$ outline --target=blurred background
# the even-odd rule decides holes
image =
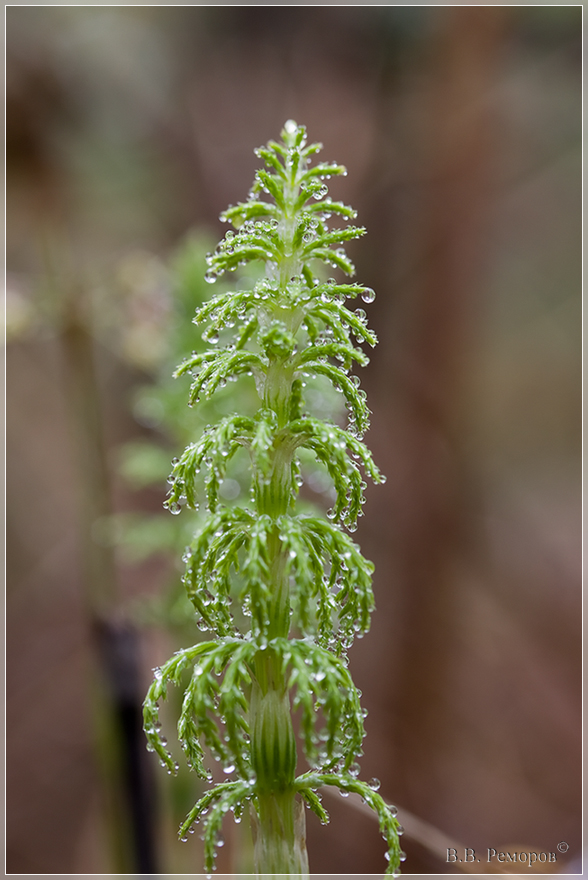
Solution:
[[[362,377],[374,415],[367,441],[389,481],[370,490],[356,539],[376,567],[373,630],[351,650],[351,669],[369,713],[361,777],[379,776],[383,796],[467,847],[553,852],[561,841],[569,847],[552,868],[568,867],[580,853],[580,336],[581,6],[496,7],[11,7],[7,9],[8,196],[7,383],[7,855],[7,873],[199,873],[201,841],[177,842],[176,825],[202,789],[185,771],[171,781],[144,750],[138,711],[154,666],[195,639],[180,595],[180,549],[190,525],[162,510],[169,464],[206,417],[186,411],[186,386],[169,378],[174,365],[198,343],[190,316],[205,295],[203,256],[224,232],[217,214],[246,195],[258,162],[253,152],[293,117],[326,146],[322,158],[345,163],[350,176],[332,184],[332,195],[356,207],[369,235],[353,248],[358,280],[379,294],[365,310],[381,341]],[[330,827],[307,818],[310,862],[313,873],[379,873],[385,866],[377,825],[348,801],[332,798]],[[405,873],[450,871],[442,850],[426,832],[405,836]],[[243,826],[231,827],[217,865],[226,873],[252,870]]]

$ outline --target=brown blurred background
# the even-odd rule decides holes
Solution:
[[[8,191],[8,317],[7,873],[199,872],[199,840],[177,845],[168,813],[196,796],[193,779],[181,779],[179,794],[140,758],[123,772],[139,803],[134,839],[145,861],[133,863],[126,820],[116,784],[122,754],[112,739],[136,736],[136,696],[147,688],[151,668],[169,656],[171,637],[155,627],[129,628],[127,606],[137,596],[158,594],[177,576],[172,558],[163,553],[132,565],[99,534],[112,511],[160,511],[166,484],[133,492],[114,466],[122,442],[157,437],[171,457],[179,451],[156,423],[132,408],[137,389],[151,380],[171,295],[166,260],[189,229],[220,237],[219,211],[245,196],[258,163],[252,152],[292,117],[325,145],[324,159],[346,163],[350,174],[332,192],[357,208],[370,234],[354,248],[358,280],[377,289],[377,300],[365,309],[381,341],[363,378],[374,416],[367,440],[389,482],[370,491],[357,539],[376,567],[372,632],[351,651],[351,668],[369,714],[362,777],[379,776],[382,794],[468,847],[554,851],[559,841],[570,845],[557,868],[580,853],[580,191],[581,7],[13,7],[7,9]],[[307,820],[312,872],[377,873],[385,869],[377,827],[345,801],[332,801],[330,827]],[[419,843],[406,837],[405,873],[444,873],[450,868]],[[218,866],[227,872],[247,870],[230,838]]]

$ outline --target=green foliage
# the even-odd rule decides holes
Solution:
[[[364,731],[359,695],[348,672],[346,652],[356,635],[367,632],[374,604],[371,586],[372,567],[344,529],[353,533],[364,499],[364,474],[376,482],[384,481],[361,437],[369,426],[369,409],[352,367],[369,362],[358,343],[377,344],[362,309],[350,310],[345,301],[359,296],[369,303],[375,295],[370,288],[323,279],[322,263],[351,274],[354,268],[342,245],[366,232],[358,226],[329,229],[328,218],[354,219],[354,210],[329,198],[325,179],[347,173],[341,165],[309,163],[321,145],[306,145],[304,128],[288,121],[281,140],[256,151],[267,167],[257,173],[248,201],[229,208],[221,217],[234,225],[207,260],[209,283],[240,267],[261,265],[266,272],[258,280],[218,294],[198,308],[194,322],[204,328],[202,339],[213,347],[187,355],[175,375],[192,377],[188,403],[202,407],[235,382],[228,412],[217,414],[173,464],[167,508],[174,514],[206,504],[208,512],[184,553],[184,584],[201,630],[212,632],[212,639],[180,651],[158,670],[145,702],[145,726],[149,747],[172,774],[177,767],[161,736],[157,711],[170,683],[184,689],[178,733],[188,764],[200,776],[212,782],[208,755],[222,764],[226,773],[238,778],[214,785],[194,806],[179,830],[183,840],[196,823],[203,821],[206,871],[214,868],[215,846],[225,812],[231,810],[238,820],[248,802],[256,812],[263,841],[257,871],[301,872],[303,863],[285,853],[284,840],[272,842],[272,826],[263,818],[278,810],[285,828],[294,828],[291,809],[298,795],[326,822],[328,818],[316,791],[326,784],[359,794],[376,811],[387,846],[388,873],[397,875],[401,858],[398,821],[374,789],[356,778]],[[326,520],[305,510],[298,496],[312,458],[332,481],[334,502]],[[343,396],[348,411],[346,428],[307,408],[313,391],[326,381]],[[223,497],[222,486],[246,455],[249,504]],[[291,714],[299,713],[301,750],[309,770],[297,776],[298,755]],[[254,386],[258,399],[257,412],[240,406]]]

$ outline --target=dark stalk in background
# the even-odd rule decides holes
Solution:
[[[119,619],[116,565],[112,546],[96,539],[96,528],[111,514],[110,479],[103,436],[103,420],[94,359],[94,341],[87,314],[80,315],[82,291],[81,281],[65,280],[66,288],[60,338],[79,474],[79,534],[82,589],[89,634],[92,640],[95,666],[91,671],[90,710],[95,732],[95,752],[103,800],[102,811],[111,847],[112,870],[118,873],[157,873],[155,807],[151,770],[145,760],[142,727],[138,637],[133,627]]]

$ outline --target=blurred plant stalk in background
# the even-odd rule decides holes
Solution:
[[[48,266],[45,281],[49,298],[58,303],[57,336],[62,351],[66,394],[70,409],[74,446],[77,456],[79,499],[78,528],[82,598],[95,655],[89,690],[90,709],[95,737],[96,758],[103,798],[103,815],[110,839],[112,866],[115,872],[157,873],[155,809],[153,782],[143,752],[138,641],[134,627],[126,617],[119,591],[114,549],[111,543],[97,540],[96,528],[112,516],[111,479],[104,441],[104,419],[95,367],[94,338],[87,293],[82,279],[66,272],[72,255],[47,248]]]

